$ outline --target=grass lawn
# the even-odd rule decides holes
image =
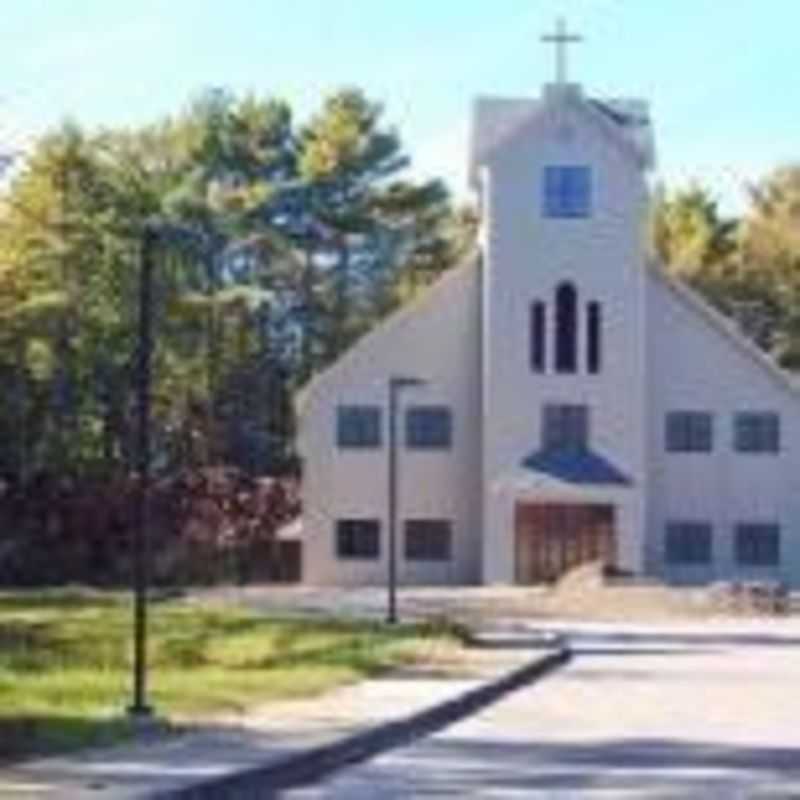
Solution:
[[[152,605],[150,649],[151,677],[149,693],[160,714],[172,719],[196,718],[220,712],[236,712],[270,700],[310,695],[405,664],[426,659],[444,644],[454,644],[454,634],[442,629],[402,626],[390,629],[380,624],[337,620],[296,620],[268,618],[246,611],[218,605],[197,606],[171,601]],[[115,741],[128,733],[123,711],[130,696],[131,603],[123,596],[60,592],[0,594],[0,762],[38,754]]]

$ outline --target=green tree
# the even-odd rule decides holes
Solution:
[[[19,419],[19,436],[30,436],[30,442],[17,445],[16,451],[32,458],[32,464],[18,465],[21,472],[45,463],[66,472],[67,464],[96,459],[103,446],[103,427],[95,423],[95,414],[108,412],[107,382],[125,366],[127,349],[119,338],[121,321],[129,307],[123,300],[125,280],[115,249],[107,246],[114,212],[111,189],[89,141],[77,126],[67,125],[41,140],[6,199],[0,230],[0,253],[6,278],[0,285],[0,307],[5,307],[4,345],[0,356],[14,373],[14,383],[27,398],[25,419]]]
[[[708,268],[714,268],[731,256],[736,248],[736,221],[722,219],[716,201],[707,190],[695,183],[688,188],[669,193],[662,187],[657,189],[652,207],[651,220],[651,240],[655,255],[670,272],[685,278],[692,278]]]
[[[312,362],[303,366],[306,373],[336,357],[398,303],[397,287],[407,275],[449,267],[444,226],[450,212],[449,196],[441,182],[412,183],[403,176],[409,162],[396,131],[384,124],[382,106],[367,99],[360,91],[346,88],[328,98],[300,134],[299,169],[306,197],[307,223],[302,233],[307,257],[305,355]]]
[[[292,434],[290,393],[400,302],[453,263],[465,240],[463,218],[453,214],[444,188],[436,182],[416,184],[403,177],[407,161],[398,134],[384,122],[381,107],[356,90],[343,90],[326,99],[305,126],[297,126],[286,102],[214,91],[200,95],[178,114],[138,129],[87,132],[69,124],[43,137],[7,192],[0,214],[0,372],[12,390],[0,401],[0,431],[9,443],[2,468],[23,476],[49,467],[63,474],[107,473],[114,466],[130,466],[139,249],[145,223],[161,222],[156,274],[155,439],[157,461],[160,467],[227,462],[261,472],[287,456]]]
[[[750,190],[751,205],[743,219],[740,247],[743,272],[749,282],[768,287],[772,304],[775,308],[770,348],[784,367],[800,370],[800,165],[788,165],[776,169]]]
[[[752,188],[750,206],[741,220],[728,220],[721,217],[716,203],[708,191],[696,184],[671,194],[658,190],[653,208],[651,233],[653,249],[667,270],[687,281],[713,305],[736,321],[744,333],[787,368],[800,368],[800,238],[797,233],[800,222],[800,167],[781,167]]]

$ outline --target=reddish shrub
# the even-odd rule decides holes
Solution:
[[[154,580],[161,583],[187,583],[261,579],[275,572],[269,561],[277,558],[276,531],[300,513],[299,486],[294,478],[253,478],[233,468],[219,467],[186,472],[154,483],[149,494],[149,530]],[[76,482],[41,476],[23,488],[4,484],[0,489],[0,583],[19,585],[56,584],[75,581],[109,586],[129,581],[133,537],[135,533],[138,485],[134,478]]]

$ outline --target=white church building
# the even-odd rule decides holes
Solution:
[[[470,157],[471,183],[477,195],[481,221],[478,253],[466,263],[449,271],[415,303],[396,313],[306,386],[298,400],[298,445],[303,461],[303,580],[318,584],[385,584],[392,538],[400,584],[523,584],[551,580],[580,562],[602,558],[620,570],[675,582],[698,583],[722,579],[779,579],[800,586],[800,392],[795,382],[699,297],[651,261],[647,244],[648,172],[654,165],[653,133],[646,103],[635,100],[597,100],[563,78],[563,35],[559,39],[559,76],[535,99],[480,98],[475,104]],[[392,413],[389,383],[399,384]]]

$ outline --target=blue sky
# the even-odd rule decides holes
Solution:
[[[358,85],[386,105],[387,118],[398,126],[420,173],[446,176],[456,190],[462,192],[470,103],[475,94],[535,95],[553,73],[553,51],[539,43],[539,36],[561,14],[586,38],[571,54],[571,75],[599,96],[642,96],[650,101],[656,126],[660,176],[675,185],[696,177],[712,186],[728,210],[739,210],[745,199],[740,187],[782,161],[800,160],[796,34],[800,26],[800,5],[791,0],[369,0],[65,0],[31,0],[5,4],[0,24],[3,46],[0,58],[0,138],[16,146],[67,115],[89,124],[134,124],[173,111],[202,87],[219,86],[287,97],[301,117],[311,112],[323,94],[341,85]]]

